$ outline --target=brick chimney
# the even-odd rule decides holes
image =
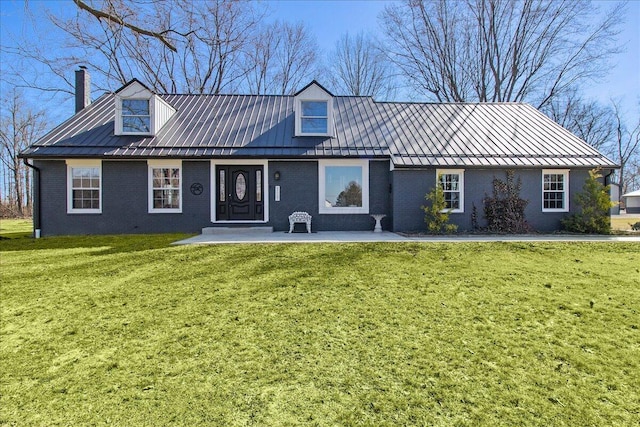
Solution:
[[[90,74],[87,70],[86,66],[79,66],[79,69],[75,71],[75,113],[77,113],[88,106],[91,102]]]

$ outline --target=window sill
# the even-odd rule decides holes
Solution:
[[[369,215],[369,210],[365,208],[324,208],[319,210],[319,214],[351,214],[349,215],[358,214],[364,214]]]
[[[118,134],[115,135],[118,136],[155,136],[154,133],[149,132],[147,133],[129,132],[121,132]]]
[[[100,214],[103,212],[99,209],[87,209],[83,210],[69,210],[68,209],[67,214],[75,215],[80,214],[90,214],[94,215],[96,214]]]

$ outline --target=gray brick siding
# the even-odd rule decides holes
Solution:
[[[211,196],[210,161],[182,161],[182,214],[148,213],[147,161],[102,161],[102,214],[67,214],[66,163],[62,160],[34,162],[41,170],[41,224],[42,236],[80,234],[154,233],[171,232],[198,232],[204,227],[211,226]],[[276,231],[288,231],[288,215],[295,211],[306,211],[313,216],[313,231],[334,230],[373,230],[374,221],[369,214],[344,215],[318,214],[318,161],[282,161],[269,161],[269,224]],[[436,169],[396,169],[391,172],[389,160],[372,160],[369,165],[370,213],[383,213],[388,216],[382,222],[384,230],[403,231],[422,231],[426,229],[421,208],[426,203],[424,196],[436,182]],[[472,229],[471,216],[473,204],[477,207],[479,223],[484,225],[482,201],[486,194],[491,194],[493,176],[504,180],[506,176],[503,169],[466,169],[464,177],[464,213],[451,215],[451,220],[458,225],[461,231]],[[523,180],[521,196],[530,201],[525,214],[532,227],[539,231],[552,231],[560,228],[560,221],[565,213],[542,213],[542,180],[541,169],[518,169],[515,175]],[[569,175],[571,211],[575,211],[574,195],[581,190],[588,173],[587,169],[572,169]],[[203,192],[198,195],[191,194],[190,187],[195,183],[202,184]],[[281,201],[275,202],[275,186],[280,186]],[[280,181],[274,181],[275,171],[280,172]]]

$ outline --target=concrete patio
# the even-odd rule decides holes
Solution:
[[[613,236],[599,235],[540,234],[516,235],[474,235],[470,234],[464,235],[440,236],[406,236],[386,231],[375,233],[371,231],[332,231],[309,233],[268,232],[262,231],[252,232],[245,229],[239,229],[235,232],[229,231],[218,234],[203,234],[173,243],[178,245],[191,244],[226,244],[249,243],[338,243],[361,242],[479,242],[636,242],[640,243],[640,234],[636,235]]]

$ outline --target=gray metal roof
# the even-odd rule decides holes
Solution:
[[[398,166],[478,166],[537,167],[580,166],[584,167],[615,166],[614,162],[528,104],[520,103],[470,103],[414,104],[380,103],[381,116],[389,117],[395,132],[391,149],[394,164]]]
[[[377,103],[371,97],[334,97],[335,137],[294,137],[294,96],[211,95],[160,95],[178,111],[155,136],[114,136],[115,103],[114,94],[105,94],[89,106],[50,132],[22,153],[23,157],[46,158],[100,157],[105,158],[155,158],[162,157],[187,158],[247,157],[288,158],[349,157],[390,157],[397,167],[425,166],[540,167],[594,166],[614,167],[615,163],[529,105],[518,103],[486,104]]]

